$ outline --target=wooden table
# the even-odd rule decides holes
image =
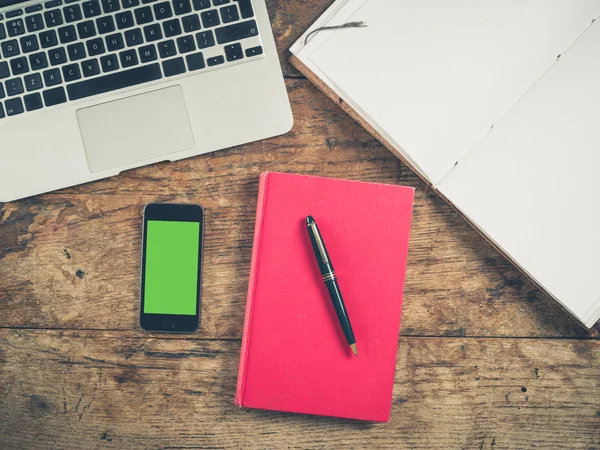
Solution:
[[[527,280],[410,171],[288,64],[288,48],[332,0],[268,0],[268,4],[295,118],[294,130],[284,136],[178,162],[137,169],[110,179],[0,206],[0,448],[311,448],[334,447],[357,448],[600,448],[600,343],[598,329],[587,332]],[[250,261],[259,173],[269,170],[408,185],[417,188],[391,421],[387,425],[242,409],[233,405]],[[138,326],[138,299],[141,211],[146,202],[200,202],[207,210],[202,328],[193,335],[165,336],[141,331]]]

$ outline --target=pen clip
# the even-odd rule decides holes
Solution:
[[[326,251],[319,232],[315,222],[312,223],[308,225],[311,227],[316,244],[322,259],[322,263],[325,264],[329,264],[329,262]]]

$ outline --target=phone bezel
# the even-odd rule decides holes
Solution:
[[[202,288],[203,256],[204,224],[204,209],[198,204],[176,204],[152,203],[145,206],[143,214],[142,254],[141,269],[140,298],[140,327],[147,331],[184,333],[196,331],[200,324]],[[176,315],[166,314],[144,313],[144,298],[147,234],[147,224],[149,220],[195,222],[200,223],[200,233],[198,257],[198,280],[196,304],[196,315]]]

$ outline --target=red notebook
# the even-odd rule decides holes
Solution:
[[[262,173],[260,180],[251,270],[235,403],[244,407],[384,422],[388,421],[390,415],[414,188],[277,173]],[[356,340],[358,357],[354,356],[346,340],[319,270],[306,227],[306,215],[312,215],[317,222],[335,270]]]

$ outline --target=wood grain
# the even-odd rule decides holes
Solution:
[[[240,338],[251,252],[259,173],[267,170],[284,171],[410,185],[417,189],[409,259],[402,333],[410,335],[465,336],[584,336],[589,335],[500,256],[434,193],[428,192],[421,180],[305,80],[287,80],[296,122],[293,130],[288,135],[178,162],[142,168],[102,181],[0,206],[0,303],[2,310],[0,326],[86,329],[133,329],[137,328],[141,211],[145,204],[154,201],[199,202],[207,209],[202,338]]]
[[[198,202],[206,208],[205,255],[201,337],[209,338],[241,338],[249,270],[259,173],[269,170],[286,171],[352,179],[410,185],[417,189],[409,257],[402,331],[405,335],[466,336],[585,336],[589,334],[512,267],[435,194],[427,191],[421,180],[305,80],[287,80],[297,124],[289,135],[179,162],[142,168],[102,181],[0,206],[0,304],[2,311],[0,326],[84,329],[137,329],[138,315],[141,210],[145,204],[155,201]]]
[[[291,65],[288,60],[291,55],[289,49],[304,32],[329,6],[333,0],[266,0],[267,7],[271,21],[273,31],[279,54],[279,59],[281,63],[284,75],[288,77],[303,77],[302,74]]]
[[[327,442],[338,448],[410,448],[437,449],[460,448],[513,449],[544,448],[587,449],[600,447],[600,394],[598,376],[600,369],[600,342],[559,340],[439,338],[404,337],[400,339],[391,423],[373,424],[336,419],[243,409],[233,406],[240,342],[151,337],[142,333],[119,332],[13,331],[0,331],[0,353],[3,383],[0,398],[0,433],[5,448],[322,448]]]

